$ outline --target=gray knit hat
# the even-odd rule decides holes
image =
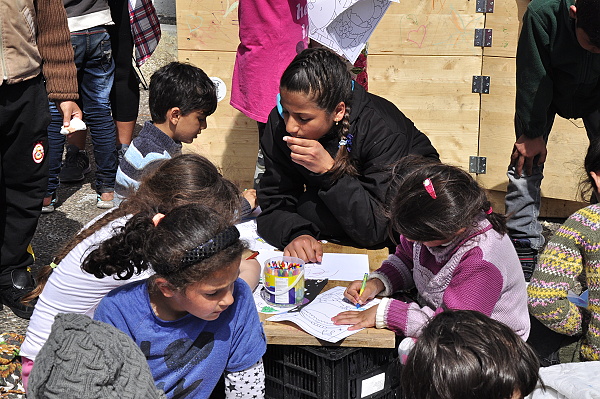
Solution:
[[[36,358],[29,378],[27,394],[28,399],[104,399],[108,398],[131,399],[142,399],[165,398],[164,393],[156,388],[146,359],[140,349],[128,335],[108,324],[93,320],[83,314],[58,314],[55,318],[50,335]]]

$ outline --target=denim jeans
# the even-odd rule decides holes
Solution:
[[[545,240],[542,234],[543,229],[538,220],[541,200],[541,185],[543,178],[543,165],[532,167],[532,174],[528,177],[523,170],[522,176],[516,176],[515,166],[510,166],[507,173],[509,181],[505,201],[507,218],[507,226],[510,237],[514,239],[529,239],[532,248],[539,250],[544,244]],[[600,137],[600,112],[597,111],[583,118],[584,125],[589,139]],[[544,130],[544,139],[546,143],[554,121],[555,111],[549,110],[547,120],[547,124]],[[521,135],[517,118],[515,123],[517,138]],[[534,159],[534,166],[538,160]],[[583,158],[580,163],[583,165]]]
[[[96,166],[95,183],[95,188],[98,193],[110,192],[114,191],[115,179],[117,167],[116,128],[112,117],[109,97],[114,77],[114,63],[112,56],[110,37],[104,27],[97,27],[71,33],[71,39],[75,55],[74,60],[77,68],[80,99],[79,102],[83,112],[84,119],[89,129],[92,141]],[[62,118],[54,104],[50,102],[50,109],[52,120],[48,128],[49,152],[49,178],[46,196],[51,196],[56,190],[58,186],[58,175],[60,171],[65,138],[60,132],[62,124]]]

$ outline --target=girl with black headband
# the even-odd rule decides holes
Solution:
[[[258,200],[262,210],[257,219],[258,232],[268,242],[283,249],[286,255],[296,256],[307,261],[321,261],[322,247],[318,240],[324,239],[358,247],[381,248],[392,244],[387,235],[388,220],[383,214],[382,209],[391,176],[389,167],[407,154],[418,154],[438,160],[438,154],[428,139],[395,105],[381,97],[369,93],[353,82],[346,63],[336,54],[326,48],[309,48],[298,54],[284,72],[280,82],[280,102],[271,113],[260,141],[265,163],[265,172],[260,182]]]
[[[113,290],[98,305],[94,318],[115,326],[129,335],[141,348],[146,357],[157,386],[164,391],[168,398],[179,397],[208,398],[224,372],[226,390],[247,397],[264,397],[264,372],[262,357],[266,349],[266,341],[250,289],[247,284],[238,278],[240,262],[245,245],[239,238],[238,230],[216,212],[201,205],[189,204],[174,209],[167,213],[147,213],[134,215],[121,233],[104,242],[96,251],[106,254],[116,251],[121,254],[124,267],[133,259],[149,264],[156,273],[147,280],[135,282]],[[127,244],[130,238],[141,234],[147,236],[143,248],[130,248]],[[100,256],[88,258],[89,262],[103,262]]]

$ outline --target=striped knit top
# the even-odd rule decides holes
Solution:
[[[600,360],[600,205],[595,204],[584,208],[571,215],[550,239],[539,259],[538,264],[528,288],[528,301],[530,313],[548,327],[556,332],[572,336],[581,334],[581,357],[586,360]],[[569,291],[579,294],[589,288],[589,302],[587,310],[577,306],[566,299]],[[589,327],[585,326],[589,319]]]

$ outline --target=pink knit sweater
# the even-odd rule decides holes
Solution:
[[[526,285],[521,267],[514,248],[508,236],[497,233],[486,219],[482,219],[475,227],[454,239],[449,245],[429,248],[419,243],[408,241],[402,236],[394,254],[384,261],[381,267],[370,275],[383,281],[386,289],[381,295],[388,296],[395,292],[416,287],[419,294],[418,302],[410,303],[399,300],[390,300],[385,302],[384,321],[387,327],[406,336],[417,337],[421,329],[432,316],[446,309],[476,310],[506,324],[525,340],[529,334],[530,326],[527,305]]]

